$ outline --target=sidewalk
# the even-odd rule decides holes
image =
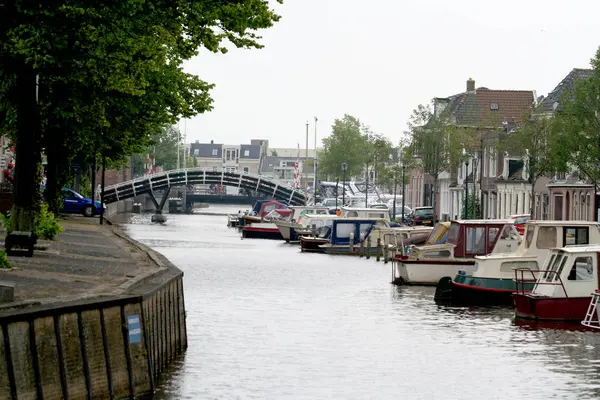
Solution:
[[[108,225],[100,226],[98,218],[87,218],[76,216],[68,216],[60,221],[64,231],[53,241],[38,240],[38,245],[32,258],[9,256],[13,270],[0,270],[0,281],[6,281],[15,283],[15,303],[0,304],[1,308],[20,305],[45,304],[103,296],[116,296],[126,294],[136,284],[167,269],[156,263],[156,257],[126,238],[116,227]],[[0,230],[0,239],[4,240],[5,232]]]

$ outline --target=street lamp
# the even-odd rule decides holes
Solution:
[[[469,159],[467,158],[465,162],[466,169],[465,178],[465,219],[469,219],[468,210],[468,173]]]
[[[405,165],[403,161],[402,166],[402,223],[404,223],[404,219],[405,215],[404,216],[405,206]]]
[[[394,195],[393,202],[393,218],[395,221],[396,217],[396,202],[397,184],[397,169],[398,168],[394,169],[394,192],[393,197]]]
[[[343,178],[342,196],[343,196],[342,202],[342,206],[346,205],[345,204],[345,184],[346,172],[348,168],[348,164],[344,162],[342,165],[343,177]]]

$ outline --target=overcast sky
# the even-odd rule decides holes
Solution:
[[[495,89],[536,90],[538,96],[547,94],[574,68],[587,68],[600,43],[600,0],[514,0],[492,1],[467,0],[285,0],[283,6],[273,2],[273,7],[282,18],[272,29],[262,32],[265,48],[258,50],[231,50],[226,56],[204,52],[186,64],[186,70],[217,86],[211,93],[215,101],[213,111],[186,121],[188,142],[197,140],[231,144],[249,143],[251,138],[269,139],[270,147],[305,147],[305,123],[310,122],[310,148],[314,147],[314,116],[318,117],[318,142],[330,133],[333,121],[346,113],[358,117],[374,131],[385,135],[396,143],[402,135],[411,112],[418,104],[464,91],[467,78],[472,77],[477,85]]]

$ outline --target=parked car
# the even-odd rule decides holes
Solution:
[[[397,200],[396,201],[396,205],[395,209],[397,219],[402,218],[405,223],[407,218],[411,213],[412,211],[410,207],[406,206],[404,206],[404,213],[402,213],[402,202]],[[393,199],[392,199],[388,201],[387,205],[388,207],[391,211],[393,214],[394,203]]]
[[[435,214],[432,207],[429,206],[425,207],[417,207],[411,211],[407,218],[408,224],[413,226],[420,225],[428,225],[433,226],[435,219]]]
[[[521,236],[524,235],[525,225],[527,221],[531,219],[531,218],[530,214],[517,214],[515,215],[511,215],[510,214],[509,219],[514,221],[515,227]]]
[[[101,210],[101,203],[95,200],[92,204],[92,199],[83,197],[82,195],[69,188],[64,188],[61,190],[62,202],[62,207],[61,212],[67,213],[80,214],[87,217],[91,217],[94,215],[99,215]],[[41,190],[45,190],[45,186],[41,186]],[[106,213],[106,205],[103,206]]]

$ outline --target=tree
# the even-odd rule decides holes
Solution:
[[[423,172],[431,176],[434,182],[433,193],[433,208],[436,209],[436,202],[437,186],[439,175],[443,172],[457,167],[464,157],[463,150],[472,147],[475,131],[470,128],[458,127],[452,124],[448,115],[442,114],[436,115],[430,106],[419,105],[413,112],[409,122],[410,144],[406,150],[419,160],[418,164]]]
[[[536,183],[540,177],[548,175],[555,172],[564,170],[566,164],[563,152],[559,151],[557,152],[559,145],[552,117],[538,114],[525,113],[523,117],[521,126],[515,131],[503,135],[500,139],[499,148],[506,151],[512,156],[520,157],[525,167],[524,169],[527,173],[532,192],[530,208],[532,218],[536,213],[536,205],[534,193]]]
[[[269,27],[279,19],[265,0],[246,0],[230,1],[196,0],[185,2],[140,2],[136,0],[125,0],[112,4],[79,0],[67,2],[50,0],[37,2],[9,1],[0,3],[0,131],[10,133],[16,142],[15,203],[11,217],[11,230],[32,231],[38,202],[39,166],[43,145],[48,156],[49,170],[47,193],[49,197],[54,197],[67,165],[74,156],[84,154],[86,163],[99,155],[117,161],[146,147],[152,135],[158,134],[164,124],[209,110],[211,106],[209,91],[212,86],[181,70],[183,61],[195,55],[200,47],[224,54],[228,49],[221,43],[225,40],[239,48],[259,48],[257,30]]]
[[[593,74],[589,79],[576,81],[574,92],[566,92],[556,111],[553,126],[555,137],[552,148],[552,155],[561,161],[561,170],[566,170],[568,164],[577,168],[582,178],[587,178],[596,184],[600,181],[600,50],[599,48],[591,62]]]
[[[372,169],[374,172],[375,179],[373,183],[385,184],[386,170],[390,165],[393,147],[393,146],[390,140],[382,135],[373,133],[366,129],[367,141],[367,147],[366,151],[367,157],[367,167],[372,164]]]
[[[346,114],[342,119],[336,119],[332,127],[332,133],[327,137],[322,140],[323,144],[323,148],[319,154],[319,169],[323,175],[335,177],[340,177],[342,173],[342,164],[347,163],[346,179],[351,179],[352,177],[361,176],[368,155],[366,151],[368,144],[367,136],[365,134],[366,129],[357,118]]]

